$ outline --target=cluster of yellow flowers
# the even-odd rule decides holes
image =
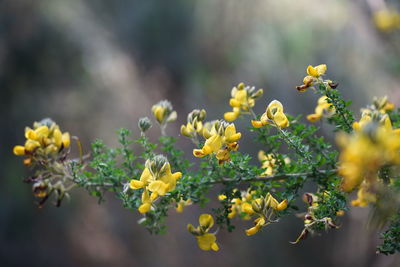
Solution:
[[[273,215],[277,212],[286,209],[288,205],[288,201],[286,199],[280,202],[279,202],[269,193],[264,197],[255,198],[256,192],[257,191],[249,189],[245,191],[241,191],[241,198],[233,198],[231,201],[231,211],[228,215],[228,218],[232,219],[237,215],[241,215],[242,219],[246,220],[250,220],[254,216],[258,217],[254,221],[254,226],[249,229],[245,230],[246,235],[250,236],[255,234],[260,231],[262,227],[266,226],[271,223],[277,222],[278,221],[273,219]],[[227,198],[225,195],[219,195],[218,198],[221,202]],[[235,188],[234,192],[238,190]]]
[[[376,202],[376,192],[381,185],[378,179],[380,168],[400,164],[400,129],[393,129],[389,116],[385,112],[394,108],[393,104],[387,102],[387,97],[375,99],[373,105],[362,110],[362,115],[361,119],[353,124],[354,132],[350,135],[340,134],[337,139],[342,149],[339,160],[339,173],[343,178],[341,188],[348,193],[354,189],[358,188],[358,199],[351,203],[356,206],[366,206],[370,203]]]
[[[265,152],[261,150],[260,152],[259,150],[258,157],[259,161],[262,163],[262,167],[261,168],[265,170],[261,175],[270,176],[275,173],[276,161],[274,154],[270,153],[271,154],[265,154]]]
[[[142,199],[142,203],[138,210],[143,214],[149,212],[152,206],[152,203],[156,201],[160,197],[158,196],[163,196],[169,192],[175,189],[177,180],[181,178],[182,174],[181,172],[172,173],[170,165],[168,161],[165,157],[161,155],[157,155],[152,159],[148,159],[145,164],[145,167],[143,171],[139,180],[134,179],[130,181],[130,188],[135,190],[143,188]]]
[[[200,110],[196,109],[194,110],[188,114],[187,120],[187,124],[181,126],[181,134],[187,137],[192,138],[197,138],[197,134],[198,134],[202,135],[203,131],[203,121],[205,120],[206,116],[206,112],[204,109]]]
[[[36,158],[46,158],[50,155],[52,156],[57,154],[62,150],[70,146],[70,136],[68,132],[62,133],[58,125],[50,119],[43,119],[42,121],[34,123],[33,128],[26,127],[25,131],[25,135],[26,141],[24,146],[18,145],[14,147],[13,152],[16,156],[28,156],[24,161],[24,165],[31,165]]]
[[[261,229],[269,224],[273,223],[278,221],[273,219],[273,216],[276,212],[281,211],[286,209],[288,205],[288,201],[286,199],[280,202],[279,202],[269,193],[263,198],[258,198],[253,200],[251,204],[251,209],[249,208],[245,213],[252,214],[258,217],[254,221],[254,226],[250,228],[245,231],[246,235],[249,236],[253,235],[260,231]]]
[[[216,233],[209,233],[210,229],[212,228],[214,224],[214,220],[212,216],[209,214],[201,214],[199,218],[199,226],[195,228],[192,224],[188,224],[187,228],[190,233],[194,235],[197,239],[197,241],[199,248],[206,251],[210,250],[217,251],[219,250],[218,244],[216,242]]]
[[[270,176],[276,173],[277,161],[274,154],[270,153],[271,154],[266,154],[264,151],[260,150],[258,154],[258,158],[259,160],[262,164],[261,168],[265,170],[262,174],[264,176]],[[290,164],[290,158],[286,157],[284,159],[285,164]]]
[[[385,32],[389,32],[398,29],[400,29],[400,13],[394,10],[387,9],[383,9],[378,11],[373,14],[373,20],[377,28],[381,31]]]
[[[215,153],[216,157],[219,161],[220,164],[230,160],[230,152],[237,150],[239,145],[237,141],[241,138],[241,133],[236,131],[235,124],[230,124],[222,120],[204,124],[202,132],[203,136],[206,140],[203,147],[200,149],[194,149],[192,154],[196,157],[203,157],[207,155]]]
[[[353,129],[358,131],[364,128],[368,124],[372,121],[379,124],[384,126],[388,129],[392,129],[392,125],[389,116],[387,115],[387,111],[391,111],[395,108],[394,104],[388,101],[387,96],[379,98],[374,98],[372,105],[365,108],[361,109],[361,119],[357,122],[353,122]]]
[[[227,121],[233,121],[237,119],[240,115],[244,113],[248,113],[252,107],[254,107],[256,99],[262,96],[263,92],[263,89],[258,89],[256,92],[255,87],[246,86],[243,82],[237,85],[239,86],[233,87],[231,94],[231,98],[228,104],[233,108],[233,112],[226,112],[224,115],[224,119]]]
[[[67,132],[61,132],[60,128],[55,122],[48,118],[33,123],[33,128],[25,127],[25,136],[26,140],[24,145],[18,145],[13,148],[13,153],[18,156],[25,156],[24,164],[30,166],[39,165],[34,174],[24,181],[28,183],[32,183],[33,196],[40,198],[38,205],[40,209],[51,195],[55,196],[57,206],[61,206],[61,201],[68,195],[67,191],[71,188],[71,182],[66,178],[67,168],[64,162],[69,152],[70,140],[70,134]]]
[[[245,220],[249,220],[251,219],[250,215],[254,213],[251,207],[251,204],[256,191],[247,189],[249,190],[243,191],[241,191],[241,198],[233,198],[231,201],[231,212],[228,214],[228,218],[232,219],[233,218],[237,215],[244,215],[241,217]],[[218,195],[218,199],[221,201],[225,200],[227,198],[226,195]],[[239,190],[235,189],[234,191],[235,193]]]
[[[267,125],[271,125],[280,128],[285,128],[289,126],[289,121],[286,116],[284,112],[284,109],[282,103],[277,100],[273,100],[267,107],[265,113],[263,113],[260,119],[261,120],[252,120],[251,122],[254,128],[259,128]]]

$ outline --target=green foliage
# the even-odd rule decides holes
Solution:
[[[335,111],[334,115],[328,118],[328,122],[336,127],[336,131],[342,130],[348,133],[352,132],[352,124],[354,121],[354,117],[352,112],[348,108],[352,102],[350,101],[345,101],[342,97],[339,91],[335,89],[331,89],[329,86],[324,83],[319,83],[319,87],[318,89],[321,94],[326,96],[328,103],[332,104]]]
[[[381,239],[383,239],[383,243],[379,246],[378,247],[378,252],[386,255],[391,254],[393,254],[397,252],[400,252],[400,213],[398,214],[392,218],[391,222],[388,228],[385,232],[381,233]]]

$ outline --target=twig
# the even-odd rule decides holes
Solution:
[[[315,173],[326,175],[331,175],[336,173],[337,171],[336,169],[333,169],[329,170],[320,170],[316,172],[291,173],[287,174],[281,174],[270,176],[258,176],[253,178],[247,179],[237,179],[223,178],[219,180],[213,181],[209,181],[203,183],[207,184],[217,184],[221,183],[238,182],[243,182],[264,181],[274,181],[284,179],[294,178],[301,177],[307,177],[317,174]]]

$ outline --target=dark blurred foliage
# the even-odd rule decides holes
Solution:
[[[228,102],[231,87],[241,81],[266,89],[265,96],[256,109],[260,113],[267,102],[275,98],[280,99],[291,114],[312,112],[316,101],[312,93],[299,95],[293,87],[302,81],[307,64],[328,63],[328,76],[341,82],[339,88],[345,96],[354,99],[353,109],[357,110],[374,95],[388,94],[396,104],[400,104],[398,33],[378,33],[371,21],[370,1],[328,1],[322,4],[311,1],[222,1],[148,0],[144,1],[22,0],[2,0],[0,4],[0,71],[1,129],[0,232],[0,266],[254,266],[399,266],[398,256],[385,257],[375,255],[376,234],[366,229],[367,209],[353,209],[343,220],[341,229],[308,240],[294,247],[287,242],[294,240],[302,229],[301,219],[289,218],[251,238],[246,237],[242,230],[250,222],[238,223],[233,235],[222,232],[219,236],[221,251],[216,254],[199,251],[194,239],[186,231],[186,223],[195,223],[199,213],[207,210],[191,207],[182,216],[171,212],[169,233],[159,237],[150,235],[136,223],[140,216],[127,211],[110,195],[106,204],[98,206],[95,199],[78,190],[58,210],[49,203],[42,211],[36,208],[28,185],[21,183],[27,172],[20,159],[10,154],[14,145],[23,142],[24,127],[44,117],[51,117],[59,123],[62,129],[80,137],[86,149],[94,138],[101,137],[107,144],[116,144],[115,132],[120,126],[136,130],[136,119],[148,114],[152,104],[163,98],[171,100],[179,114],[179,121],[168,133],[176,135],[188,112],[195,108],[206,108],[210,119],[219,117],[229,109]],[[250,145],[250,137],[241,146],[244,151],[255,153],[259,149]],[[190,143],[182,140],[178,143],[187,150],[190,158]],[[239,120],[239,128],[245,129],[248,120]],[[328,128],[322,124],[322,133]]]

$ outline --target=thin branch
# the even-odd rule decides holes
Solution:
[[[311,160],[310,155],[305,153],[306,152],[302,151],[301,147],[293,142],[285,131],[281,129],[278,125],[274,124],[276,125],[276,127],[283,138],[282,139],[288,144],[289,148],[291,148],[295,150],[295,151],[299,156],[305,158],[308,163],[312,163]]]
[[[90,182],[82,184],[84,187],[99,187],[112,188],[116,186],[116,185],[109,183],[97,183]]]
[[[244,182],[265,181],[274,181],[283,179],[287,179],[301,177],[309,177],[315,175],[316,173],[324,175],[331,175],[336,173],[337,171],[336,169],[333,169],[329,170],[320,170],[316,172],[291,173],[287,174],[281,174],[270,176],[258,176],[253,178],[247,179],[237,179],[223,178],[219,180],[213,181],[208,181],[204,183],[206,184],[217,184],[221,183],[238,182]]]

